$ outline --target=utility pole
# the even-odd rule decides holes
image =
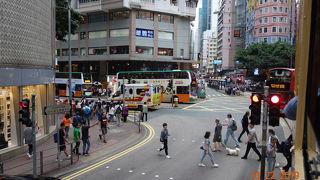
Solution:
[[[70,111],[70,115],[72,118],[72,81],[71,83],[72,79],[72,69],[71,65],[72,67],[71,56],[71,12],[70,1],[68,1],[68,49],[69,53],[68,57],[69,69],[69,102],[71,107]]]
[[[33,139],[32,143],[33,155],[33,175],[34,177],[37,176],[37,164],[36,166],[37,161],[36,154],[37,154],[36,149],[36,128],[35,130],[36,126],[35,113],[35,96],[33,93],[32,98],[32,118],[31,116],[32,124],[32,133]]]
[[[262,130],[262,154],[260,176],[260,180],[264,180],[265,178],[265,173],[266,155],[266,150],[267,132],[267,128],[268,110],[268,105],[267,98],[269,95],[269,87],[267,86],[265,86],[264,89],[263,107],[263,113]]]

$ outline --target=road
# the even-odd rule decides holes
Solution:
[[[149,124],[155,129],[155,136],[151,141],[139,148],[103,165],[99,166],[85,173],[72,177],[75,179],[91,180],[96,179],[125,180],[151,180],[156,179],[199,180],[220,179],[229,180],[243,180],[250,179],[250,173],[254,171],[259,171],[259,164],[257,155],[252,152],[248,155],[248,160],[243,160],[238,156],[228,156],[225,151],[214,153],[215,162],[220,165],[219,168],[211,168],[209,159],[204,160],[208,167],[197,167],[203,151],[199,148],[202,144],[205,131],[209,131],[213,132],[215,126],[214,121],[215,118],[225,119],[227,114],[231,113],[238,122],[238,128],[236,135],[238,136],[241,130],[241,126],[240,121],[250,102],[249,97],[239,96],[228,96],[207,88],[208,98],[196,104],[188,105],[185,104],[175,109],[169,108],[165,108],[149,113]],[[169,134],[171,135],[169,139],[169,154],[172,158],[166,159],[163,151],[161,154],[156,149],[160,147],[159,136],[164,122],[168,123]],[[243,155],[246,147],[243,143],[240,154]],[[234,146],[230,138],[227,146],[232,147]],[[223,131],[223,135],[225,135],[226,128],[224,126]],[[245,134],[242,140],[245,140]],[[262,135],[258,135],[260,139]]]

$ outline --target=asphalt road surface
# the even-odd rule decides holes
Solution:
[[[219,168],[211,168],[211,163],[207,157],[204,162],[208,166],[199,168],[198,164],[202,155],[202,151],[200,147],[202,144],[205,131],[210,131],[213,133],[215,125],[214,120],[216,118],[225,119],[227,114],[231,113],[237,121],[238,125],[236,136],[240,135],[241,127],[241,119],[244,113],[248,108],[250,101],[248,97],[240,96],[228,96],[207,88],[208,98],[196,104],[184,104],[177,108],[173,109],[169,106],[153,112],[149,113],[149,124],[155,129],[155,136],[151,141],[138,149],[127,154],[110,162],[85,173],[75,178],[86,180],[102,179],[115,180],[164,180],[168,179],[181,180],[244,180],[251,179],[250,174],[259,170],[260,162],[257,161],[258,157],[251,149],[247,161],[240,158],[244,153],[246,148],[245,144],[241,144],[240,156],[227,156],[225,149],[221,152],[215,152],[214,155],[215,162],[219,164]],[[168,123],[168,128],[170,136],[169,141],[169,154],[172,158],[167,160],[163,151],[160,153],[156,150],[161,147],[159,139],[160,133],[164,122]],[[227,146],[234,148],[234,144],[230,138]],[[226,128],[224,126],[222,135],[225,136]],[[260,132],[257,127],[259,140],[261,137]],[[243,142],[246,138],[245,134],[242,138]],[[211,135],[210,139],[214,138]]]

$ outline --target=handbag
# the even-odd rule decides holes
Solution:
[[[205,150],[203,146],[200,146],[201,151],[202,150]]]

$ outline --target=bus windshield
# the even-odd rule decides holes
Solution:
[[[269,83],[276,84],[290,84],[291,80],[291,72],[290,70],[282,69],[277,69],[269,71],[269,74],[268,79]]]

